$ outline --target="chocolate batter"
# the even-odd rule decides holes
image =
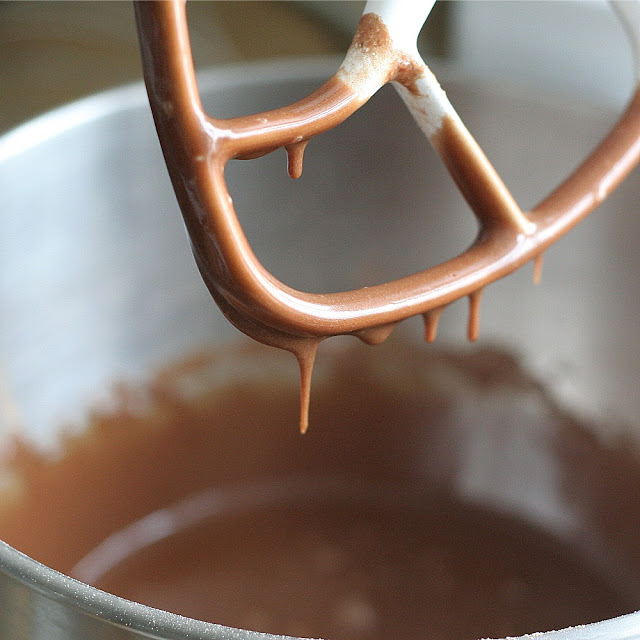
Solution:
[[[640,605],[640,536],[637,531],[638,462],[627,455],[627,467],[558,409],[509,357],[493,349],[472,355],[414,350],[394,343],[374,350],[361,346],[345,349],[319,368],[313,418],[319,427],[302,438],[289,428],[297,412],[296,385],[279,353],[260,347],[212,355],[202,354],[163,372],[146,388],[119,387],[112,406],[94,411],[87,434],[67,438],[62,457],[49,458],[19,444],[13,458],[14,483],[2,496],[0,537],[40,561],[118,595],[181,614],[236,627],[337,640],[417,637],[459,640],[520,634],[594,621],[629,612]],[[511,514],[464,499],[456,489],[465,473],[468,434],[491,425],[494,442],[516,434],[538,414],[533,429],[547,445],[564,481],[568,511],[583,503],[585,532],[568,538]],[[499,464],[511,456],[527,458],[531,452],[509,444]],[[621,473],[612,498],[608,468]],[[626,525],[624,546],[613,532]],[[611,527],[611,513],[603,514],[603,507],[615,511],[618,525]],[[505,417],[504,404],[515,408]],[[610,498],[600,500],[605,487]]]
[[[93,581],[96,586],[128,598],[185,615],[227,625],[289,635],[338,639],[359,638],[445,638],[455,640],[514,635],[599,620],[631,610],[631,602],[583,564],[570,547],[517,520],[459,503],[455,499],[426,500],[420,505],[405,504],[399,491],[354,488],[344,479],[324,487],[321,479],[311,479],[302,491],[283,486],[265,502],[240,513],[221,513],[129,556]]]

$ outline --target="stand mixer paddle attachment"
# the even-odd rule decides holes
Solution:
[[[280,108],[248,116],[220,119],[208,116],[203,109],[194,70],[184,0],[136,1],[135,10],[147,89],[161,146],[198,266],[209,291],[227,318],[240,330],[260,342],[290,351],[298,358],[301,375],[301,431],[307,428],[311,373],[318,343],[328,336],[351,334],[372,345],[384,341],[397,323],[411,316],[423,314],[426,340],[434,340],[440,311],[448,304],[466,295],[470,303],[468,337],[474,341],[478,334],[480,300],[483,287],[534,260],[534,279],[540,279],[542,252],[602,202],[640,160],[640,3],[636,0],[610,0],[631,39],[636,63],[636,90],[625,112],[604,140],[565,181],[530,211],[524,214],[464,124],[417,50],[417,37],[434,4],[434,0],[393,0],[368,2],[343,63],[332,78],[304,99]],[[436,266],[397,280],[357,290],[327,294],[303,293],[282,283],[266,270],[253,253],[235,211],[223,174],[230,159],[253,159],[284,146],[288,154],[288,172],[293,179],[301,176],[305,146],[311,138],[340,124],[389,82],[393,83],[420,128],[436,150],[477,219],[480,232],[466,251]]]

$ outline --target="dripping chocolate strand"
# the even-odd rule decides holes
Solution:
[[[533,280],[535,285],[540,284],[542,278],[543,262],[544,252],[540,252],[534,259]]]
[[[284,146],[287,153],[288,163],[288,171],[290,178],[295,179],[301,177],[303,170],[303,166],[304,152],[309,141],[307,140],[303,140],[298,142]]]
[[[316,339],[303,342],[297,344],[294,353],[298,361],[300,372],[300,433],[305,434],[308,428],[311,386],[312,375],[318,346],[322,339]]]
[[[424,321],[424,333],[425,341],[430,343],[435,341],[437,334],[437,330],[441,314],[445,307],[438,307],[422,314]]]
[[[483,289],[481,288],[468,295],[469,303],[469,314],[467,336],[470,341],[476,341],[479,335],[479,327],[480,305]]]

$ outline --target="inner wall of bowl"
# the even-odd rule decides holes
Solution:
[[[149,379],[151,371],[197,350],[248,343],[217,312],[195,269],[145,103],[138,96],[123,110],[115,102],[94,103],[102,113],[3,160],[0,167],[0,234],[7,239],[0,260],[3,373],[12,401],[12,425],[40,445],[55,443],[60,423],[84,425],[86,410],[116,382]],[[370,433],[336,432],[321,424],[314,425],[317,469],[347,469],[362,450],[368,451],[377,468],[443,486],[463,497],[523,516],[560,534],[611,551],[603,562],[640,571],[635,515],[640,502],[635,459],[622,449],[600,450],[597,437],[621,433],[635,440],[640,399],[635,391],[640,341],[636,279],[639,228],[633,214],[640,188],[636,174],[590,218],[548,252],[542,285],[534,287],[527,269],[489,287],[484,296],[480,347],[495,343],[519,356],[561,402],[590,419],[576,433],[569,417],[549,413],[549,401],[533,383],[522,393],[495,388],[487,394],[457,393],[461,401],[438,433],[417,422]],[[344,290],[405,275],[453,255],[472,240],[476,228],[463,201],[391,88],[383,91],[346,124],[309,144],[302,180],[289,181],[283,152],[256,161],[231,163],[226,174],[234,202],[257,255],[286,284],[312,291]],[[559,99],[542,99],[452,76],[443,85],[522,206],[532,206],[580,161],[616,117]],[[277,428],[257,439],[238,432],[226,439],[222,477],[205,475],[183,491],[196,491],[209,484],[237,482],[253,469],[258,476],[307,466],[295,432],[295,410],[284,412]],[[203,80],[205,103],[212,114],[223,116],[264,109],[301,98],[321,81],[286,77],[286,70],[277,78],[261,72],[238,87],[219,74]],[[208,384],[223,386],[238,376],[272,384],[274,379],[295,380],[296,366],[290,355],[260,350],[261,355],[207,371]],[[400,361],[390,345],[377,348],[386,385],[403,385],[419,376],[435,352],[427,345]],[[439,343],[464,350],[466,307],[462,302],[444,311]],[[161,499],[108,522],[103,535],[163,505]],[[407,323],[405,339],[418,344],[422,335],[417,323]],[[320,353],[319,381],[333,349],[330,341]],[[49,537],[53,546],[63,544],[66,528]],[[184,497],[158,490],[164,501]],[[327,77],[327,66],[309,74]],[[346,452],[340,460],[329,455],[335,450]],[[449,394],[467,388],[454,384]]]

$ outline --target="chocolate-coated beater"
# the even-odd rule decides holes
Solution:
[[[435,0],[391,0],[368,3],[344,62],[333,77],[307,97],[291,105],[250,116],[226,119],[211,118],[202,108],[192,60],[184,0],[137,1],[136,17],[148,92],[156,126],[176,195],[192,241],[195,258],[209,290],[228,319],[245,333],[262,342],[292,351],[300,362],[302,377],[302,429],[306,427],[309,382],[317,343],[327,336],[351,333],[372,344],[383,341],[399,321],[417,314],[424,314],[427,340],[433,340],[441,308],[464,295],[470,298],[469,338],[476,339],[478,308],[482,288],[533,259],[539,268],[542,252],[604,200],[640,159],[640,3],[636,0],[612,0],[612,4],[630,35],[635,55],[638,88],[624,114],[605,139],[567,180],[527,214],[523,213],[455,111],[438,82],[418,53],[416,40]],[[460,255],[427,270],[391,282],[349,292],[318,294],[296,291],[277,280],[257,260],[239,222],[224,180],[224,166],[233,158],[254,158],[284,146],[289,155],[289,174],[299,177],[306,141],[344,121],[387,83],[392,81],[423,132],[435,148],[477,218],[481,230],[472,245]]]

